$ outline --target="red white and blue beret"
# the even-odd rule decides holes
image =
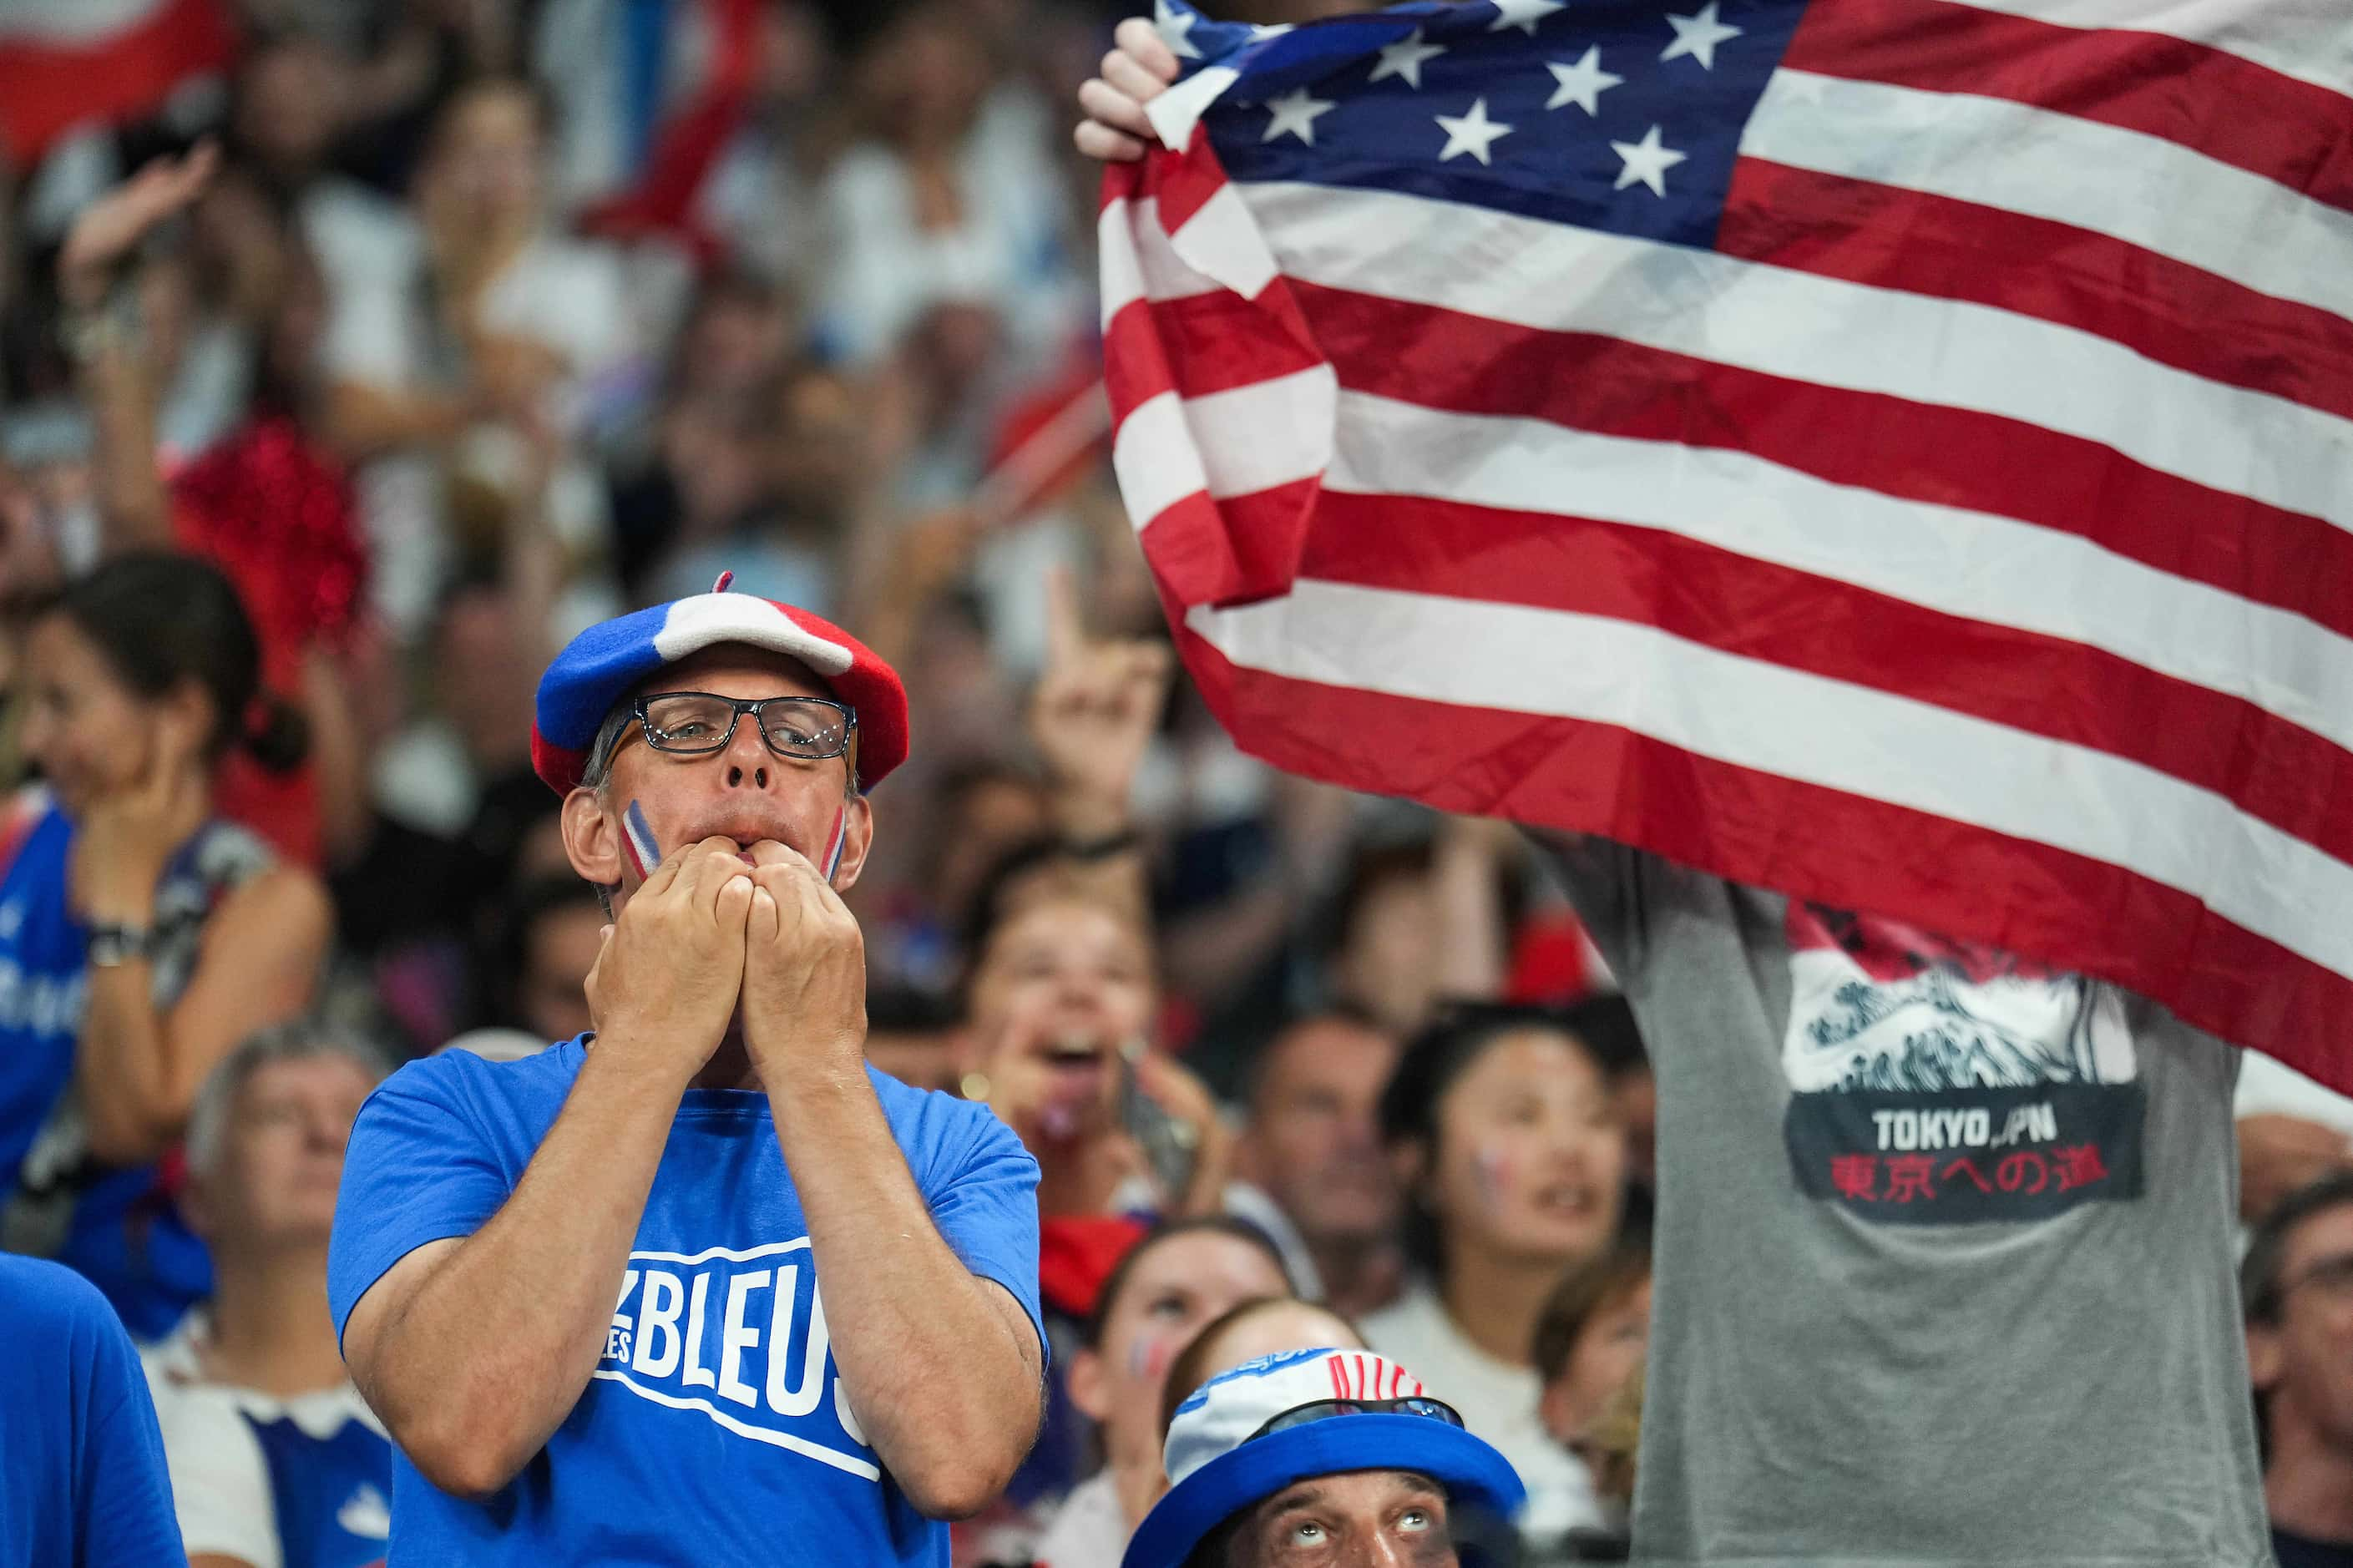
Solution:
[[[552,662],[538,686],[533,738],[533,769],[561,795],[579,785],[597,731],[611,709],[662,668],[718,644],[737,643],[791,657],[811,668],[857,716],[860,788],[871,788],[904,761],[909,748],[908,704],[901,678],[879,656],[837,626],[797,606],[726,590],[723,576],[718,591],[649,607],[591,626],[572,640]]]

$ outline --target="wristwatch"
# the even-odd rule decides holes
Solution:
[[[115,967],[134,960],[152,958],[155,946],[154,933],[151,930],[118,924],[106,924],[90,927],[86,942],[86,957],[89,963],[98,967]]]

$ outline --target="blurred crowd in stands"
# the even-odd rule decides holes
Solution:
[[[906,675],[916,744],[874,805],[891,826],[850,900],[867,935],[871,1059],[908,1082],[990,1102],[1038,1156],[1056,1371],[1046,1435],[1004,1502],[957,1531],[961,1561],[1106,1565],[1162,1489],[1161,1446],[1174,1404],[1205,1376],[1273,1348],[1364,1343],[1409,1366],[1521,1471],[1536,1561],[1622,1552],[1649,1312],[1650,1089],[1641,1040],[1558,893],[1504,825],[1440,817],[1283,776],[1237,752],[1181,677],[1110,471],[1092,301],[1096,169],[1070,149],[1071,100],[1123,8],[1079,0],[225,0],[168,6],[170,38],[68,29],[74,49],[179,52],[121,64],[153,89],[46,120],[9,87],[28,34],[1,32],[0,250],[0,776],[17,784],[0,898],[0,1138],[6,1247],[64,1258],[100,1285],[147,1352],[191,1552],[260,1568],[284,1562],[270,1478],[304,1466],[359,1563],[383,1552],[385,1441],[344,1378],[322,1287],[343,1140],[359,1103],[394,1062],[451,1047],[511,1058],[590,1027],[582,984],[607,917],[567,864],[529,752],[533,684],[557,646],[598,618],[733,581],[850,626]],[[2302,1188],[2248,1257],[2249,1311],[2283,1531],[2353,1539],[2353,1214],[2351,1116],[2298,1086],[2258,1104],[2244,1177],[2249,1219]],[[1265,4],[1249,20],[1301,20],[1314,7]]]

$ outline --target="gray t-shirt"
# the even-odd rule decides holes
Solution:
[[[2232,1257],[2236,1168],[2232,1099],[2238,1053],[2146,1000],[2000,952],[1736,886],[1601,840],[1552,842],[1575,901],[1627,994],[1652,1055],[1658,1094],[1656,1294],[1632,1531],[1638,1561],[1677,1564],[1808,1564],[1807,1568],[2263,1564],[2270,1562]]]

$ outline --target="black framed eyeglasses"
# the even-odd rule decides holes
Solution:
[[[1458,1412],[1444,1402],[1426,1397],[1413,1396],[1387,1399],[1335,1399],[1308,1403],[1279,1413],[1243,1440],[1247,1442],[1300,1426],[1339,1416],[1363,1415],[1403,1415],[1437,1420],[1460,1429],[1464,1424]]]
[[[816,762],[846,754],[858,729],[855,710],[840,702],[822,698],[785,696],[752,700],[698,691],[650,692],[636,699],[632,709],[650,747],[671,754],[696,755],[718,752],[731,742],[741,716],[752,714],[769,750],[780,757]]]

